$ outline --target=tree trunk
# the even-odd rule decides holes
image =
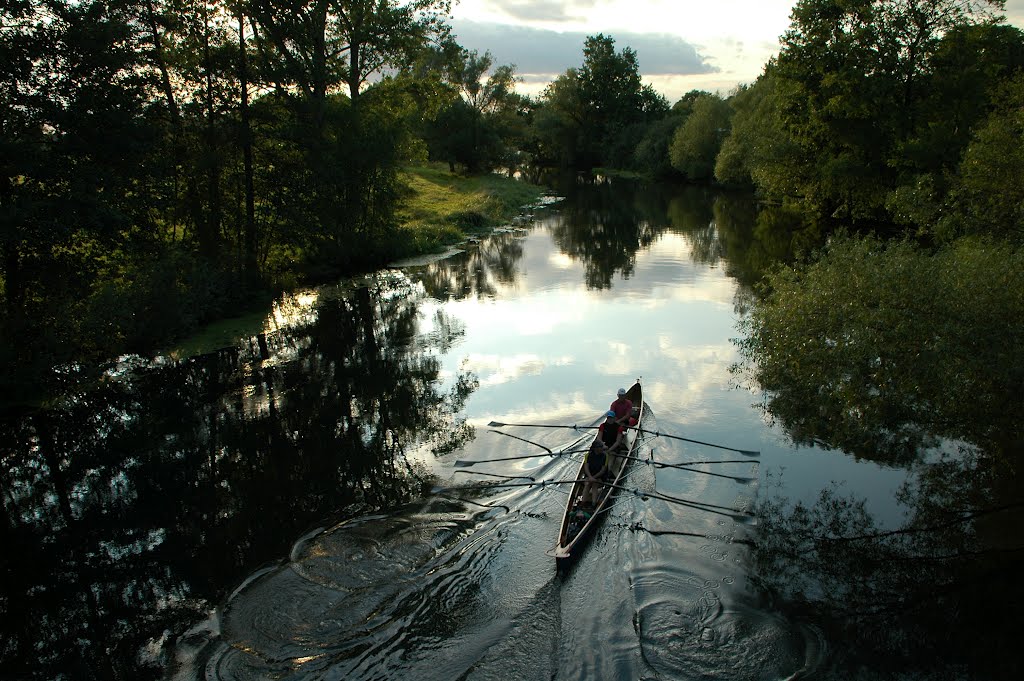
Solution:
[[[205,158],[207,189],[207,219],[202,222],[199,234],[199,243],[202,254],[211,258],[216,255],[220,240],[221,214],[221,200],[217,137],[216,132],[211,49],[210,38],[209,15],[203,16],[203,47],[206,95],[206,143]]]
[[[349,47],[350,64],[349,65],[348,80],[351,103],[354,108],[358,100],[361,79],[360,74],[361,70],[360,57],[360,43],[353,37]]]
[[[239,66],[240,92],[241,100],[240,107],[241,133],[243,152],[245,207],[244,230],[244,259],[247,278],[251,281],[255,280],[257,273],[257,257],[254,194],[253,147],[248,95],[247,55],[244,27],[244,14],[239,10],[238,18],[240,59]]]

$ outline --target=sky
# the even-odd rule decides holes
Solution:
[[[517,90],[526,94],[539,94],[547,83],[569,68],[583,64],[582,47],[587,36],[602,33],[615,39],[616,49],[631,47],[637,54],[641,76],[672,103],[691,90],[697,89],[727,94],[739,84],[752,83],[760,74],[766,61],[779,51],[779,37],[787,30],[794,0],[460,0],[452,9],[453,27],[460,45],[479,52],[490,51],[498,64],[514,64],[522,81]],[[1024,29],[1024,0],[1008,0],[1005,13],[1010,23]]]

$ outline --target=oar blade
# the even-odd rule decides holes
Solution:
[[[756,516],[744,514],[736,514],[732,516],[733,521],[739,524],[749,526],[753,526],[757,524],[757,520]]]

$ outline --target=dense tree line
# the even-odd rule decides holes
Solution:
[[[691,91],[673,106],[641,80],[636,52],[601,34],[586,39],[581,65],[558,76],[538,99],[517,95],[515,67],[457,45],[445,21],[449,0],[258,0],[198,2],[191,0],[20,0],[0,9],[0,120],[3,125],[0,190],[0,363],[28,370],[78,358],[142,349],[233,308],[254,291],[376,266],[412,247],[395,220],[401,164],[428,159],[444,162],[454,171],[484,172],[499,168],[628,169],[654,176],[753,187],[760,197],[819,216],[896,232],[915,231],[941,243],[974,232],[1020,241],[1022,220],[1020,190],[1024,34],[991,16],[1003,1],[962,3],[956,0],[803,0],[797,3],[781,51],[755,82],[728,95]]]
[[[753,186],[762,197],[797,209],[829,231],[828,245],[792,265],[777,267],[762,281],[744,320],[737,374],[759,390],[766,417],[782,426],[795,443],[837,449],[909,472],[896,498],[908,513],[895,529],[873,518],[864,500],[825,489],[816,503],[771,499],[759,508],[765,539],[756,552],[760,581],[791,608],[815,612],[851,654],[838,663],[849,676],[937,679],[954,676],[1017,679],[1021,665],[998,632],[1013,619],[1020,588],[1002,577],[1020,573],[1024,493],[1019,484],[1024,438],[1016,393],[1024,372],[1020,347],[1024,293],[1021,265],[1024,218],[1019,178],[1024,167],[1024,34],[991,16],[1005,3],[943,0],[801,0],[780,52],[756,83],[730,97],[730,130],[714,163],[717,180]]]
[[[20,371],[30,380],[39,368],[70,360],[148,348],[204,320],[228,312],[261,287],[280,287],[300,276],[322,277],[372,267],[401,252],[404,243],[393,218],[401,163],[424,156],[420,134],[442,97],[421,98],[424,87],[398,70],[447,40],[447,0],[384,1],[354,0],[253,0],[249,1],[121,0],[114,2],[23,0],[0,7],[0,104],[2,183],[0,187],[0,360],[7,380]],[[473,92],[470,81],[489,60],[450,50],[441,77],[450,91],[462,82],[469,105],[485,111],[490,102]],[[508,91],[508,69],[495,72]]]
[[[1001,1],[966,3],[949,0],[805,0],[796,4],[779,56],[768,64],[759,79],[722,102],[713,118],[719,122],[699,128],[690,121],[676,133],[673,161],[680,169],[701,169],[709,147],[717,148],[712,173],[718,182],[752,186],[768,200],[794,203],[814,215],[892,232],[917,231],[942,243],[963,234],[989,234],[1021,241],[1020,191],[1014,178],[1022,172],[1020,105],[1024,96],[1024,34],[992,14],[1005,4]]]

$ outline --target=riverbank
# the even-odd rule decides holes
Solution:
[[[395,254],[410,257],[432,253],[507,223],[520,214],[525,207],[536,204],[544,192],[542,187],[496,174],[467,176],[450,173],[443,165],[437,164],[431,166],[406,168],[400,175],[404,188],[399,202],[397,217],[404,240],[411,250],[407,253]]]
[[[311,268],[300,251],[274,261],[271,274],[253,284],[240,273],[232,259],[205,260],[193,258],[183,244],[169,249],[160,258],[135,260],[110,271],[108,276],[98,281],[87,299],[68,301],[48,319],[0,319],[0,386],[12,402],[36,402],[67,387],[70,373],[130,352],[142,355],[170,352],[193,354],[218,347],[228,338],[263,321],[276,296],[291,290],[359,274],[394,261],[443,251],[454,245],[508,223],[542,196],[544,188],[499,175],[469,176],[453,174],[439,164],[405,168],[401,173],[393,237],[378,245],[375,260],[348,270]],[[58,377],[52,368],[57,365],[66,367]]]

